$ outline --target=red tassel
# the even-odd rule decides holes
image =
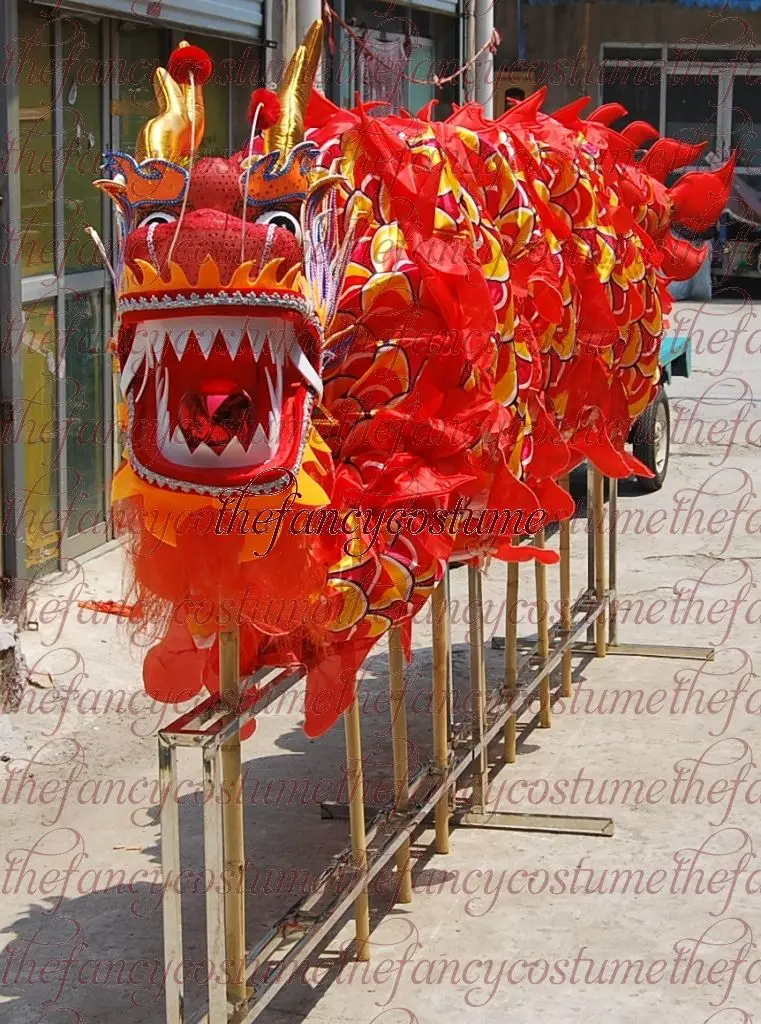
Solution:
[[[258,88],[252,92],[248,109],[248,123],[252,125],[257,108],[261,105],[257,122],[257,130],[262,131],[275,125],[280,117],[281,109],[280,100],[275,93],[265,88]]]
[[[172,52],[167,65],[167,69],[172,78],[180,85],[191,85],[191,75],[195,86],[202,86],[210,79],[213,72],[213,62],[207,53],[200,47],[192,45],[178,47]]]

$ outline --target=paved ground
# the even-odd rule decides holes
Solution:
[[[613,817],[616,829],[613,839],[457,830],[448,856],[433,856],[428,832],[416,843],[414,902],[388,911],[386,893],[376,891],[371,965],[339,963],[352,931],[348,922],[264,1015],[268,1024],[297,1020],[429,1024],[444,1019],[475,1023],[602,1020],[633,1024],[652,1017],[693,1024],[737,1024],[761,1020],[760,825],[761,686],[753,672],[761,654],[759,567],[761,432],[761,314],[740,302],[715,302],[702,311],[685,303],[676,313],[694,340],[694,375],[671,385],[673,458],[664,490],[647,498],[622,485],[620,579],[622,641],[716,646],[715,663],[612,657],[580,663],[574,700],[555,703],[552,729],[526,734],[516,764],[497,771],[490,797],[503,810]],[[0,1020],[16,1023],[153,1024],[163,1019],[155,732],[163,714],[142,696],[139,651],[114,624],[77,609],[77,600],[121,596],[121,555],[113,550],[52,580],[31,597],[40,631],[24,633],[25,652],[39,675],[51,673],[54,689],[32,687],[18,716],[3,721],[1,908],[4,943]],[[298,701],[286,700],[261,718],[256,736],[244,746],[247,775],[248,930],[256,938],[347,840],[346,823],[321,821],[316,801],[336,795],[345,753],[341,728],[312,744],[301,733]],[[384,646],[367,665],[363,680],[364,732],[371,800],[388,782],[387,660]],[[424,620],[415,632],[415,660],[410,673],[412,752],[424,758],[429,748],[430,631]],[[180,758],[183,856],[195,872],[203,867],[198,765],[189,754]],[[466,578],[453,575],[455,671],[459,684],[467,675]],[[204,960],[203,888],[185,893],[186,957]],[[501,633],[505,568],[493,565],[485,581],[489,633]],[[581,588],[586,570],[583,518],[574,523],[574,589]],[[189,966],[189,1004],[198,1006],[202,969]],[[488,651],[490,679],[500,684],[501,655]],[[531,636],[533,609],[524,606],[520,633]],[[522,572],[521,591],[531,603],[532,569]]]

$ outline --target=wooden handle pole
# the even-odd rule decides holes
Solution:
[[[393,626],[389,633],[389,660],[390,702],[395,794],[395,807],[398,812],[406,812],[409,808],[409,786],[408,737],[406,707],[406,688],[401,633],[399,628]],[[397,900],[401,903],[410,903],[412,899],[412,883],[410,849],[409,840],[405,840],[396,857],[398,880]]]
[[[547,596],[547,583],[546,568],[545,563],[535,560],[535,575],[537,610],[537,629],[538,633],[537,654],[545,663],[549,656],[549,612]],[[539,685],[540,705],[540,728],[551,728],[551,700],[549,675],[545,675],[541,680]],[[544,549],[546,545],[545,531],[541,530],[536,535],[534,543],[536,547]]]
[[[560,557],[561,625],[564,631],[569,631],[571,627],[571,574],[570,551],[570,537],[571,531],[570,520],[563,520],[560,525]],[[572,694],[572,651],[570,647],[563,654],[561,664],[561,690],[563,698],[570,698]],[[560,482],[562,487],[570,494],[570,483],[569,478],[566,474]]]
[[[246,963],[245,915],[245,856],[240,734],[236,729],[235,735],[221,747],[222,786],[224,795],[223,819],[225,879],[227,886],[225,897],[225,917],[226,951],[228,963],[228,994],[232,1001],[239,1003],[246,999],[245,967]],[[220,633],[220,697],[231,711],[237,711],[239,699],[239,632],[235,629]]]
[[[471,710],[472,714],[472,743],[481,743],[486,730],[486,706],[487,700],[484,643],[482,581],[480,566],[476,563],[468,565],[469,614]],[[473,809],[485,812],[488,790],[488,762],[486,750],[482,748],[475,757],[473,768],[473,786],[472,799]]]
[[[443,580],[435,588],[432,595],[433,665],[432,706],[433,722],[433,751],[434,767],[443,774],[448,770],[449,762],[448,721],[448,634],[447,621],[448,609],[445,584]],[[435,806],[435,851],[440,854],[449,853],[449,801],[447,791],[439,799]]]
[[[517,686],[518,659],[517,644],[518,629],[517,624],[518,615],[519,571],[519,562],[509,562],[507,566],[507,580],[504,663],[505,683],[505,692],[507,700],[513,699]],[[516,759],[517,729],[516,715],[511,715],[505,723],[503,737],[503,756],[505,763],[514,763]]]
[[[349,808],[351,843],[355,870],[360,874],[367,873],[366,831],[365,826],[363,773],[359,708],[356,696],[344,715],[347,759],[347,778],[349,789]],[[365,885],[355,900],[356,958],[360,961],[370,960],[369,947],[370,921],[368,889]]]
[[[597,602],[604,600],[606,592],[605,538],[604,534],[605,525],[604,478],[600,471],[594,470],[595,511],[594,534],[595,593]],[[606,617],[605,612],[601,611],[595,622],[595,634],[596,656],[605,657],[607,653],[606,630]]]

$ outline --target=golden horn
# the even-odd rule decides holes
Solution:
[[[190,155],[191,121],[190,110],[194,111],[195,131],[195,148],[197,152],[202,142],[205,123],[203,98],[201,87],[180,86],[165,69],[160,67],[155,70],[153,81],[154,91],[159,108],[159,115],[148,121],[139,134],[136,147],[136,159],[139,163],[147,159],[164,159],[176,163]],[[188,42],[181,42],[180,47],[188,46]],[[195,103],[191,101],[191,92]]]
[[[281,114],[277,123],[263,133],[265,153],[279,151],[278,166],[284,164],[291,148],[303,140],[305,113],[322,53],[323,23],[318,19],[311,26],[302,45],[298,47],[288,65],[278,95],[281,106]]]

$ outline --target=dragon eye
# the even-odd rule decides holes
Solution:
[[[274,210],[266,212],[261,215],[257,218],[257,223],[266,225],[273,224],[277,227],[285,229],[294,235],[297,240],[301,241],[301,229],[298,221],[290,212]]]
[[[172,214],[160,211],[156,211],[149,214],[138,224],[138,228],[148,227],[152,224],[170,224],[175,222],[177,218]]]

